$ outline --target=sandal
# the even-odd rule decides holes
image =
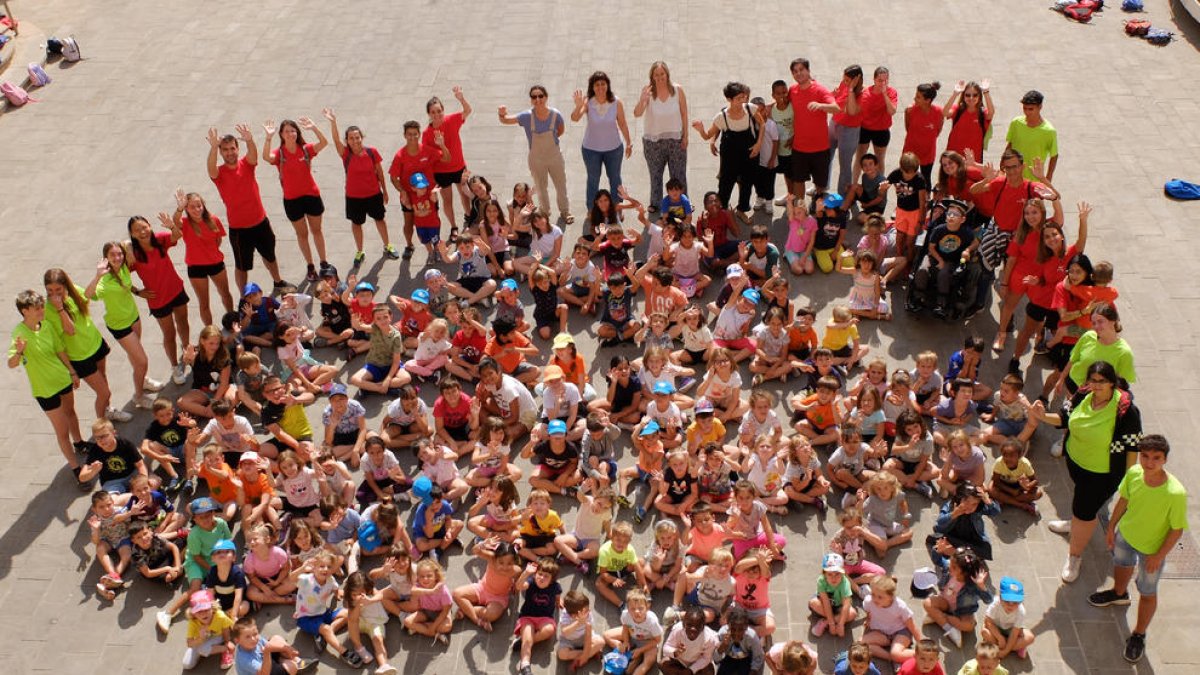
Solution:
[[[1003,352],[1005,348],[1007,335],[1002,332],[997,335],[992,345],[992,349],[997,352]]]
[[[103,599],[110,602],[114,600],[116,596],[116,592],[108,588],[102,583],[97,583],[96,588],[97,594]]]

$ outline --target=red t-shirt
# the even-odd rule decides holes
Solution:
[[[934,668],[927,673],[922,673],[917,667],[917,663],[915,657],[911,657],[905,661],[897,672],[898,675],[946,675],[940,664],[935,664]]]
[[[463,427],[469,424],[472,398],[468,395],[460,391],[456,407],[450,408],[444,396],[440,396],[436,399],[433,409],[433,415],[435,419],[441,418],[444,427],[453,428]]]
[[[466,330],[460,329],[455,334],[452,340],[452,345],[460,350],[462,358],[471,363],[477,364],[481,361],[486,344],[486,335],[481,332],[473,332],[469,334]]]
[[[350,302],[348,308],[352,315],[360,322],[370,325],[373,321],[374,308],[377,304],[373,301],[366,305],[360,305],[357,299],[352,297]]]
[[[465,121],[461,111],[444,115],[442,124],[436,131],[442,131],[445,144],[450,154],[450,159],[447,163],[440,161],[440,150],[435,161],[433,169],[435,173],[452,173],[464,169],[466,165],[463,153],[460,130]],[[435,129],[431,126],[427,126],[422,134],[422,145],[437,148],[434,138]]]
[[[718,247],[726,244],[729,240],[729,230],[733,222],[732,217],[729,211],[725,209],[721,209],[714,215],[706,212],[700,223],[699,233],[702,237],[706,231],[712,231],[714,236],[713,241],[714,247]]]
[[[212,179],[225,205],[230,229],[241,229],[253,227],[267,219],[255,175],[257,165],[246,162],[245,158],[241,158],[233,168],[223,164],[218,167],[216,178]]]
[[[426,304],[423,311],[416,311],[415,303],[408,300],[401,299],[399,304],[401,311],[401,318],[393,325],[406,337],[417,337],[428,325],[434,317]]]
[[[351,155],[348,146],[342,158],[346,173],[345,197],[358,199],[373,197],[380,193],[381,189],[376,171],[376,167],[382,164],[382,157],[375,147],[364,147],[364,152],[359,155]]]
[[[987,190],[976,195],[975,203],[982,216],[993,218],[1001,231],[1014,232],[1020,224],[1025,203],[1031,198],[1038,198],[1038,191],[1045,188],[1041,183],[1024,180],[1016,187],[1009,185],[1006,177],[1001,175],[994,178],[988,185]]]
[[[224,258],[220,246],[222,239],[226,234],[225,228],[217,217],[210,214],[211,222],[217,228],[212,230],[208,224],[203,222],[193,224],[185,214],[181,224],[182,237],[185,244],[185,263],[190,266],[214,265],[223,262]]]
[[[862,129],[879,131],[889,129],[893,122],[892,115],[887,112],[887,99],[895,106],[898,101],[898,94],[894,88],[888,87],[886,91],[886,99],[876,91],[873,86],[865,90],[860,101],[860,105],[862,112]]]
[[[944,118],[941,106],[931,105],[928,111],[922,109],[914,104],[906,110],[907,122],[906,137],[902,152],[915,152],[922,166],[933,164],[937,155],[937,141],[944,124]]]
[[[312,143],[303,145],[303,150],[297,146],[296,152],[289,152],[281,147],[272,151],[272,157],[276,162],[282,186],[284,199],[294,199],[306,196],[319,196],[320,193],[311,171],[311,161],[317,154]]]
[[[958,112],[962,106],[956,105],[951,108],[952,126],[948,138],[946,150],[955,151],[965,156],[965,150],[969,148],[974,152],[975,160],[981,162],[983,158],[984,139],[987,131],[991,125],[991,121],[984,117],[984,125],[980,126],[980,115],[976,112],[966,111],[959,116]]]
[[[802,88],[796,83],[789,88],[789,98],[794,111],[794,120],[793,151],[811,153],[829,150],[828,114],[822,111],[808,111],[808,104],[812,102],[827,104],[835,102],[832,93],[813,79],[807,88]]]
[[[395,153],[389,168],[389,176],[399,178],[402,186],[411,198],[416,192],[412,187],[410,181],[412,175],[419,172],[425,174],[427,179],[432,183],[433,179],[433,168],[441,158],[441,149],[435,146],[422,144],[415,156],[408,153],[407,146],[403,147]]]
[[[845,112],[840,112],[833,115],[833,121],[837,124],[847,127],[861,127],[863,116],[861,106],[862,92],[858,96],[860,104],[859,112],[855,115],[851,115]],[[844,111],[848,100],[851,94],[851,90],[843,81],[833,93],[835,101]]]
[[[1026,236],[1024,242],[1019,242],[1015,234],[1010,241],[1006,250],[1006,255],[1015,259],[1010,284],[1023,287],[1022,278],[1027,275],[1038,275],[1041,266],[1036,261],[1041,235],[1041,230],[1031,230]]]
[[[414,225],[419,228],[440,228],[440,218],[438,214],[438,206],[436,195],[432,190],[432,186],[425,189],[424,195],[411,194],[410,202],[414,217]]]
[[[148,307],[152,310],[165,306],[177,297],[184,289],[182,280],[176,271],[167,251],[173,245],[171,232],[156,232],[153,236],[165,250],[160,252],[152,246],[146,251],[147,261],[137,261],[136,258],[130,261],[132,270],[137,273],[145,288],[156,295],[147,301]]]
[[[945,191],[945,196],[959,199],[969,204],[975,202],[977,195],[970,193],[970,186],[982,179],[982,171],[974,167],[968,167],[966,171],[966,179],[959,186],[955,180],[948,180],[942,185],[938,186]]]
[[[1073,245],[1067,248],[1062,258],[1051,257],[1039,265],[1038,275],[1041,280],[1038,285],[1030,286],[1027,291],[1030,302],[1044,308],[1051,308],[1056,287],[1066,276],[1068,263],[1078,252],[1077,246]]]

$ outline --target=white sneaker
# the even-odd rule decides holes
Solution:
[[[947,626],[944,630],[944,635],[950,642],[954,644],[956,648],[961,648],[963,637],[961,631],[951,626]]]
[[[1063,567],[1061,574],[1062,581],[1065,583],[1072,583],[1078,578],[1081,564],[1081,556],[1076,556],[1068,555],[1067,559]]]
[[[778,206],[786,206],[788,197],[786,195],[784,196],[778,197],[774,200],[774,204]]]
[[[186,366],[181,362],[172,369],[171,380],[177,385],[183,385],[186,381]]]
[[[763,198],[759,197],[755,197],[753,204],[753,210],[761,210],[764,206],[766,202]]]
[[[364,646],[357,649],[356,651],[359,656],[364,664],[368,664],[374,661],[374,657],[367,648]]]
[[[155,399],[156,398],[147,393],[145,393],[140,396],[133,399],[134,406],[139,409],[152,409]]]
[[[156,624],[159,631],[166,636],[169,632],[172,621],[172,615],[165,610],[157,612],[156,617]]]
[[[105,415],[107,419],[113,422],[120,423],[129,422],[133,417],[131,413],[111,407],[110,407],[105,410]]]
[[[769,215],[774,215],[774,207],[771,202],[767,202],[761,207],[762,213]]]
[[[1059,458],[1063,456],[1064,445],[1063,440],[1061,437],[1053,443],[1050,448],[1050,455],[1055,458]]]
[[[143,382],[143,389],[148,392],[156,392],[160,391],[165,387],[165,383],[156,380],[146,375]]]
[[[1052,520],[1047,523],[1047,526],[1050,531],[1059,534],[1069,534],[1071,530],[1071,521],[1058,519],[1059,520]]]

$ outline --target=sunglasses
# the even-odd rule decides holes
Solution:
[[[531,93],[530,98],[534,100],[547,98],[547,94],[532,94]]]

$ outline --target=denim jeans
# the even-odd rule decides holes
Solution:
[[[624,145],[620,145],[614,149],[606,151],[597,151],[582,147],[582,157],[587,173],[585,208],[590,211],[593,205],[596,193],[599,188],[601,169],[608,175],[610,191],[614,205],[619,201],[617,190],[622,185],[621,176],[621,167],[624,156]]]

